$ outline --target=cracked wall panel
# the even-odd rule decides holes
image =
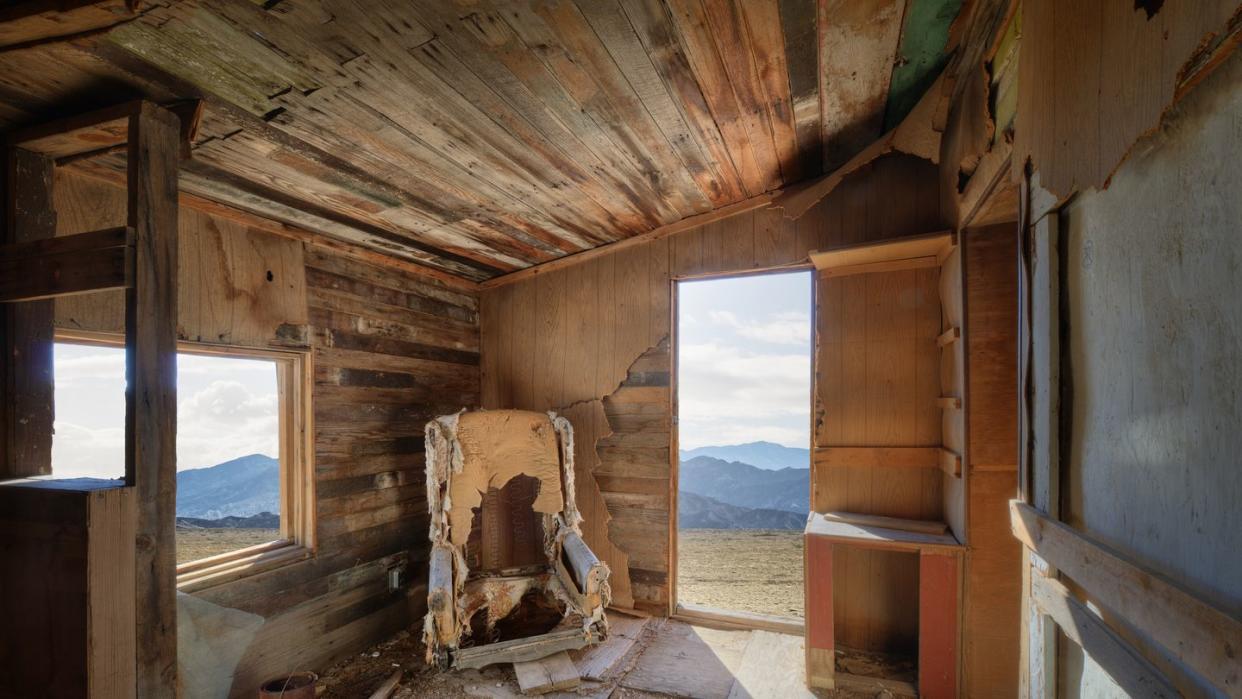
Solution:
[[[613,606],[632,608],[634,604],[629,575],[629,557],[624,550],[614,544],[610,529],[611,516],[596,479],[595,470],[599,461],[594,448],[599,439],[611,433],[601,400],[574,404],[557,412],[568,420],[575,428],[575,487],[579,510],[583,518],[580,525],[584,541],[601,560],[608,564],[611,574],[609,579]]]
[[[1238,45],[1239,7],[1236,0],[1208,0],[1192,3],[1165,3],[1152,16],[1128,3],[1080,3],[1069,0],[1043,0],[1024,7],[1022,53],[1020,66],[1016,169],[1029,158],[1041,174],[1041,184],[1061,200],[1073,191],[1106,186],[1109,178],[1142,135],[1157,127],[1164,112],[1179,98],[1184,86],[1198,79],[1198,68],[1218,63],[1206,57],[1215,50],[1226,53]]]

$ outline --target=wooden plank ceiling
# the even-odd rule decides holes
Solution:
[[[478,281],[625,238],[813,177],[843,162],[904,116],[944,64],[948,31],[962,0],[438,0],[185,0],[139,6],[111,0],[64,11],[75,3],[25,2],[0,19],[0,129],[142,96],[163,102],[201,97],[206,107],[181,178],[185,192]],[[74,163],[90,173],[115,177],[123,165],[115,155]]]

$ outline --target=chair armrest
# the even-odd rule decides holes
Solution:
[[[453,552],[448,546],[433,546],[429,562],[428,597],[428,612],[433,618],[436,630],[437,640],[442,643],[451,643],[456,641],[456,625],[454,621],[455,605],[455,594],[453,582]]]
[[[565,536],[562,542],[563,550],[570,569],[582,595],[589,597],[598,595],[602,585],[607,579],[609,572],[607,565],[599,560],[578,534],[571,532]]]

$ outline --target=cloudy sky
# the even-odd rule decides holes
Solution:
[[[178,358],[178,471],[209,466],[252,453],[278,456],[278,400],[275,364],[270,361],[237,359],[180,354]],[[124,473],[124,349],[57,343],[55,351],[55,418],[53,445],[53,474],[58,477],[118,478]]]
[[[792,447],[807,448],[809,441],[811,327],[811,273],[800,272],[680,283],[679,290],[679,446],[683,449],[766,440]]]

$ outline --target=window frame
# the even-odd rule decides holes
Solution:
[[[311,350],[262,348],[178,341],[177,354],[268,360],[276,364],[279,420],[280,503],[281,507],[279,539],[176,565],[176,582],[178,591],[191,592],[222,584],[312,557],[316,550],[315,482],[313,458],[313,361]],[[121,334],[57,328],[52,341],[60,343],[125,349],[125,337]]]

